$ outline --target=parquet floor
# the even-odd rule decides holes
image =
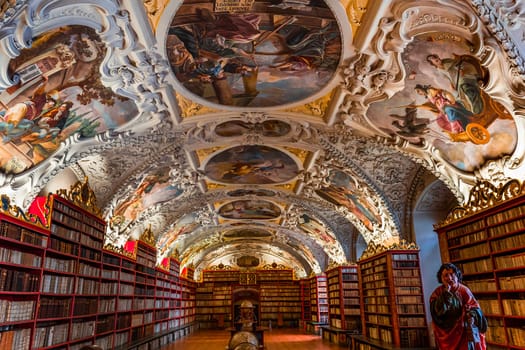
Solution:
[[[304,333],[303,331],[296,329],[274,329],[264,333],[264,341],[266,346],[266,350],[342,350],[347,348],[330,343],[319,336]],[[160,349],[161,350],[225,350],[230,338],[230,332],[225,330],[197,330],[196,332]]]

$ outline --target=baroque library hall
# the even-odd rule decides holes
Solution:
[[[252,350],[327,349],[374,350],[525,350],[525,1],[505,0],[0,0],[0,350]]]

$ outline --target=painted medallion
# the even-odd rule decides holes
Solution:
[[[271,184],[287,182],[295,178],[299,171],[297,164],[290,156],[279,150],[265,146],[237,146],[224,151],[212,157],[205,166],[205,175],[211,179],[222,183],[235,184]]]
[[[341,55],[341,36],[336,18],[324,1],[296,2],[281,0],[269,2],[251,0],[245,1],[233,1],[221,0],[196,2],[185,0],[176,13],[168,30],[167,46],[168,58],[176,78],[187,91],[211,103],[223,106],[250,107],[271,107],[284,105],[303,100],[317,93],[328,84],[335,74]]]
[[[133,101],[118,96],[101,83],[99,69],[107,50],[94,29],[78,26],[69,26],[50,31],[33,39],[32,48],[22,50],[19,56],[10,62],[10,70],[19,77],[19,82],[0,93],[0,171],[13,174],[17,174],[31,168],[50,157],[69,136],[76,134],[83,138],[90,138],[104,131],[118,127],[137,115],[137,108]]]
[[[481,63],[479,59],[471,54],[473,50],[472,44],[454,34],[446,33],[434,33],[417,37],[407,48],[403,55],[403,63],[407,72],[404,89],[387,101],[371,105],[368,115],[383,130],[392,135],[397,135],[413,144],[421,144],[424,140],[434,145],[446,161],[463,171],[473,171],[479,168],[488,160],[512,154],[517,142],[516,126],[512,116],[502,103],[488,94],[485,90],[491,80],[491,74]]]

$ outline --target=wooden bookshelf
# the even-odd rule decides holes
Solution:
[[[272,327],[298,327],[301,316],[300,291],[299,282],[293,278],[293,270],[280,268],[274,269],[262,269],[256,270],[257,282],[260,289],[260,318],[259,325],[272,325]]]
[[[348,344],[347,335],[360,333],[361,329],[361,315],[358,276],[358,266],[355,264],[334,267],[326,271],[328,293],[329,313],[329,325],[322,327],[324,338],[338,344]]]
[[[300,299],[300,292],[298,282],[294,281],[285,282],[281,281],[279,284],[273,285],[269,283],[260,284],[260,324],[267,325],[271,323],[273,327],[298,327],[298,323],[300,319],[301,312]]]
[[[364,338],[375,340],[405,349],[427,347],[429,343],[428,331],[425,313],[419,259],[419,252],[416,248],[409,245],[410,249],[403,249],[398,245],[389,248],[369,246],[358,263],[359,267],[359,279],[361,295],[362,331]],[[355,349],[362,349],[359,341],[357,341]]]
[[[310,279],[301,279],[299,282],[300,289],[301,311],[301,315],[300,328],[306,331],[307,329],[307,323],[311,321],[312,317],[311,312],[311,302],[310,283]]]
[[[222,329],[228,327],[233,327],[232,318],[232,285],[223,281],[219,273],[218,275],[218,282],[207,282],[199,283],[196,288],[196,319],[201,329]]]
[[[56,347],[60,346],[79,347],[85,344],[91,344],[95,342],[96,325],[108,321],[107,315],[98,314],[98,309],[101,280],[102,258],[102,251],[105,227],[104,221],[92,214],[78,207],[59,196],[51,196],[50,201],[51,212],[50,223],[50,232],[47,249],[45,250],[40,291],[40,306],[37,313],[35,329],[33,337],[32,348]]]
[[[58,349],[77,350],[86,345],[96,344],[105,349],[130,350],[155,349],[181,338],[193,331],[195,316],[195,282],[179,277],[179,262],[171,257],[158,266],[156,260],[156,252],[151,239],[128,243],[125,249],[104,249],[105,222],[95,214],[60,196],[54,195],[46,199],[47,214],[38,220],[16,208],[0,211],[0,311],[0,349]]]
[[[435,229],[439,237],[442,260],[451,262],[460,268],[463,274],[463,281],[472,291],[478,300],[483,311],[488,320],[488,329],[486,335],[487,346],[499,349],[525,349],[525,331],[523,327],[525,320],[525,307],[523,301],[525,294],[525,199],[523,186],[514,181],[498,188],[480,184],[472,189],[471,198],[480,198],[475,193],[490,190],[491,203],[470,202],[464,207],[455,208],[443,223],[436,225]],[[515,193],[515,197],[509,198],[508,193]]]
[[[311,321],[307,323],[307,332],[319,335],[321,326],[328,325],[329,319],[329,310],[328,297],[327,280],[326,275],[322,274],[320,275],[313,276],[309,279],[310,283],[310,292],[311,300],[310,298],[311,310]]]
[[[0,212],[0,330],[0,349],[15,349],[26,350],[31,348],[31,342],[35,329],[35,321],[38,311],[37,306],[40,301],[40,288],[42,277],[42,266],[49,239],[49,232],[45,227],[35,225],[29,222],[6,215]]]

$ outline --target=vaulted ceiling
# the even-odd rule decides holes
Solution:
[[[481,1],[250,0],[122,1],[102,0],[80,1],[48,0],[44,1],[6,1],[1,9],[0,54],[0,192],[24,209],[37,197],[87,180],[108,223],[107,244],[115,249],[147,232],[153,234],[160,259],[171,254],[195,269],[291,266],[299,277],[322,271],[328,266],[356,260],[366,245],[414,241],[414,209],[442,210],[468,200],[469,189],[479,180],[488,180],[497,185],[511,178],[523,179],[523,95],[524,87],[523,6],[514,1]]]

